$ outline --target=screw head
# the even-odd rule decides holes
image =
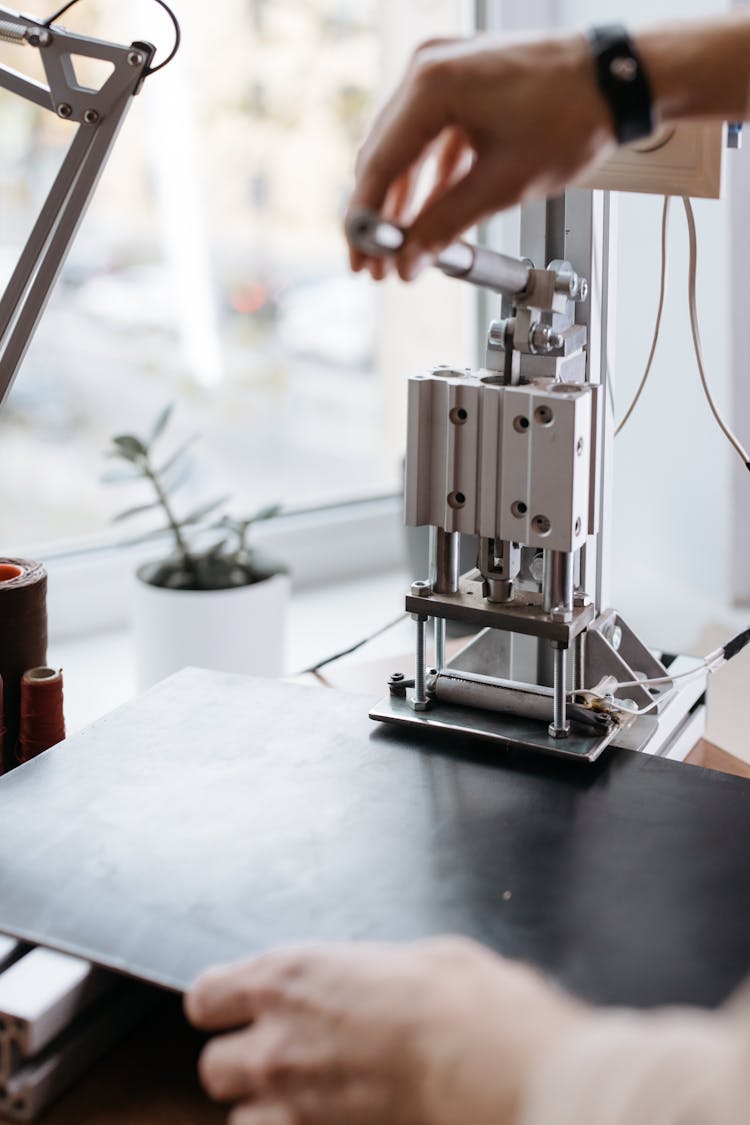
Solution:
[[[49,45],[52,39],[51,34],[47,29],[42,28],[31,31],[27,36],[27,40],[30,45],[34,47],[45,47]]]
[[[128,63],[131,67],[138,67],[142,66],[145,60],[143,54],[137,51],[131,51],[128,55],[127,59]]]
[[[412,583],[411,588],[411,595],[414,597],[430,597],[433,591],[432,584],[427,580],[417,580]]]
[[[401,672],[396,672],[390,675],[390,682],[395,683],[405,680],[405,674]]]
[[[66,119],[70,118],[72,116],[73,112],[72,106],[68,103],[60,103],[57,108],[57,112],[60,117]]]
[[[95,125],[100,119],[100,115],[98,111],[94,109],[87,109],[84,114],[84,122],[89,125]]]

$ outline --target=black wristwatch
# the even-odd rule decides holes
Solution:
[[[650,85],[640,57],[625,27],[617,24],[592,27],[587,33],[596,67],[599,88],[611,112],[617,139],[620,144],[626,144],[650,135],[654,127],[652,97]]]

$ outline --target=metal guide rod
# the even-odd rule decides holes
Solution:
[[[528,285],[532,267],[531,262],[479,247],[463,241],[458,241],[446,247],[437,257],[436,265],[444,274],[511,296],[522,293]],[[365,254],[376,257],[393,255],[403,246],[406,236],[402,228],[370,211],[364,210],[353,214],[347,220],[347,231],[350,241]]]

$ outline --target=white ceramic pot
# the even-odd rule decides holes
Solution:
[[[138,686],[143,690],[184,667],[191,666],[273,677],[284,673],[286,613],[290,590],[290,580],[287,574],[275,574],[250,585],[221,590],[196,591],[167,589],[149,584],[141,575],[150,568],[142,567],[134,577],[132,588],[132,622],[136,655]]]

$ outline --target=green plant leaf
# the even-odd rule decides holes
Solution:
[[[157,471],[157,476],[162,477],[168,473],[177,464],[187,451],[198,439],[198,435],[194,434],[184,441],[180,446],[164,463]]]
[[[187,516],[179,521],[181,526],[194,525],[205,519],[228,501],[229,496],[222,496],[196,509]]]
[[[148,443],[149,447],[152,446],[164,431],[170,419],[174,409],[175,403],[169,403],[161,412],[157,418],[152,428]]]
[[[262,508],[253,515],[248,522],[257,522],[274,518],[279,515],[282,509],[282,505],[279,502]]]
[[[126,510],[114,516],[111,522],[116,523],[122,522],[130,518],[161,507],[160,501],[155,501],[149,503],[136,506]]]
[[[136,462],[142,457],[146,456],[147,452],[146,448],[140,439],[133,435],[119,435],[112,438],[113,444],[116,448],[115,456],[119,455],[132,462]]]
[[[178,462],[166,479],[161,476],[160,481],[163,492],[168,496],[172,495],[189,482],[193,474],[193,464],[191,460],[187,460],[183,463]]]
[[[119,466],[115,466],[101,474],[100,478],[100,482],[104,484],[116,484],[136,481],[140,479],[142,475],[136,466],[128,463]],[[115,455],[119,457],[120,453]]]

